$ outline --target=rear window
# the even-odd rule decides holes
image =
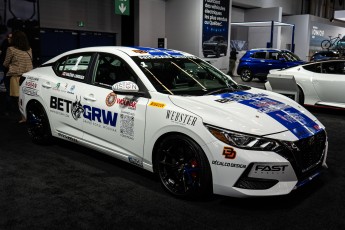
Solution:
[[[266,57],[266,52],[257,52],[253,53],[251,57],[254,58],[261,59],[265,59]]]

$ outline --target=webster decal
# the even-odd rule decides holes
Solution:
[[[196,120],[197,122],[197,117],[189,115],[174,111],[168,110],[167,109],[166,119],[173,121],[173,122],[185,125],[188,125],[195,126]]]

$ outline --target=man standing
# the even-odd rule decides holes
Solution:
[[[229,70],[227,74],[231,76],[232,78],[234,75],[234,73],[233,72],[235,68],[235,64],[237,59],[237,55],[238,53],[235,48],[232,48],[230,54]]]

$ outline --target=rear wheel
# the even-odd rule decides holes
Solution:
[[[246,68],[242,70],[240,76],[242,80],[242,81],[246,82],[250,82],[253,78],[251,70],[250,70]]]
[[[46,144],[50,142],[51,140],[51,131],[49,121],[46,113],[44,109],[40,103],[36,102],[33,102],[28,105],[27,110],[27,126],[28,132],[32,139],[32,141],[38,144]]]
[[[190,138],[184,135],[174,134],[163,139],[158,145],[156,149],[155,160],[155,170],[159,176],[162,184],[172,195],[182,198],[198,198],[207,196],[212,193],[212,181],[210,165],[201,147]]]

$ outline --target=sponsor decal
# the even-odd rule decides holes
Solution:
[[[54,109],[55,110],[61,111],[57,114],[68,116],[70,113],[74,119],[74,120],[78,120],[82,117],[90,121],[94,122],[94,126],[99,126],[102,124],[113,127],[116,127],[117,119],[118,114],[111,111],[109,111],[95,107],[92,107],[88,105],[81,105],[81,98],[78,100],[77,96],[75,101],[73,102],[66,99],[59,98],[57,97],[51,96],[50,103],[50,107],[55,113]]]
[[[67,92],[67,93],[72,94],[74,94],[75,86],[76,85],[72,85]]]
[[[197,122],[197,117],[193,116],[178,112],[175,111],[167,110],[166,119],[167,119],[179,124],[195,126],[196,120]]]
[[[133,52],[141,54],[146,54],[147,52],[143,50],[132,50]]]
[[[130,156],[129,158],[128,156],[128,159],[129,163],[133,164],[142,168],[143,167],[143,163],[142,160],[135,158]]]
[[[105,101],[107,106],[110,107],[114,105],[116,101],[117,95],[113,92],[112,92],[108,94]]]
[[[83,80],[85,77],[85,76],[73,73],[67,72],[62,72],[62,76],[69,77],[77,79],[79,79]]]
[[[284,173],[288,165],[269,165],[261,164],[263,165],[257,164],[254,169],[254,173],[279,173]]]
[[[29,80],[34,81],[39,81],[39,78],[30,76],[26,78]]]
[[[212,163],[213,164],[219,166],[226,167],[241,168],[246,168],[247,166],[243,164],[239,164],[227,162],[222,162],[217,160],[213,160]]]
[[[120,114],[120,136],[126,138],[131,139],[129,140],[134,140],[134,121],[135,121],[134,117],[134,113],[127,113],[123,112],[125,113]]]
[[[29,88],[36,89],[38,84],[37,83],[36,81],[26,81],[25,84],[26,87]]]
[[[76,143],[79,141],[77,139],[61,133],[58,133],[58,137],[59,135],[60,137],[68,140],[72,142]]]
[[[27,95],[33,96],[37,96],[38,94],[38,90],[36,89],[25,87],[23,87],[22,90],[23,93]]]
[[[235,159],[236,156],[236,152],[233,148],[229,147],[224,147],[223,152],[222,156],[223,155],[224,155],[226,159]]]
[[[121,108],[127,108],[133,110],[135,110],[136,109],[137,101],[136,99],[128,98],[121,98],[117,97],[117,95],[113,92],[112,92],[108,94],[105,101],[107,106],[110,107],[114,105],[115,103],[120,105]]]
[[[224,103],[235,101],[236,102],[247,106],[257,110],[258,112],[266,114],[287,128],[291,132],[299,139],[306,138],[312,136],[321,131],[321,127],[302,112],[290,106],[279,101],[273,99],[267,98],[265,94],[253,94],[246,92],[242,91],[240,92],[228,93],[220,95],[221,99],[216,100],[217,102]]]
[[[166,104],[158,102],[151,101],[149,104],[149,106],[160,108],[164,108],[166,105]]]
[[[113,87],[114,90],[125,90],[123,89],[130,90],[139,90],[137,85],[134,83],[130,81],[124,81],[122,82],[116,83]]]

